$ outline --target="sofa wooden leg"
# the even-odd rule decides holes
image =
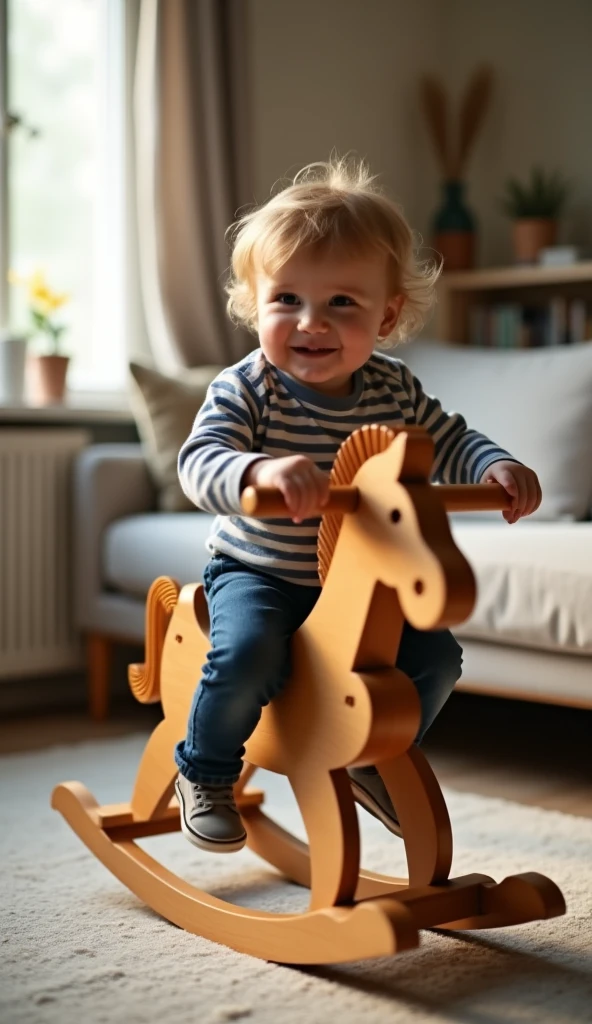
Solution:
[[[108,714],[113,655],[113,642],[110,638],[96,634],[90,634],[87,638],[87,662],[88,684],[89,710],[91,718],[98,721],[106,719]]]

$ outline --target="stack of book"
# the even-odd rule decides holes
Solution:
[[[478,304],[469,308],[469,343],[474,346],[505,348],[524,348],[571,344],[592,339],[592,303],[580,298],[566,298],[562,296],[556,296],[537,305],[525,305],[517,303]]]

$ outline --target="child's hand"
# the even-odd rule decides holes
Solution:
[[[253,463],[249,468],[243,481],[243,487],[254,485],[277,487],[281,492],[294,522],[298,523],[318,513],[318,509],[325,505],[329,496],[329,477],[320,471],[310,458],[298,455],[289,457],[266,459]]]
[[[513,500],[511,509],[503,512],[503,516],[509,524],[515,523],[523,516],[531,514],[539,507],[542,497],[541,489],[537,475],[526,466],[506,460],[500,460],[490,465],[486,470],[480,482],[486,483],[495,482],[501,484]]]

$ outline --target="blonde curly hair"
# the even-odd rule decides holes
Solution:
[[[386,252],[392,294],[404,295],[405,300],[395,328],[382,345],[408,339],[420,330],[435,300],[435,284],[441,272],[441,265],[432,259],[420,260],[415,253],[418,243],[399,206],[382,193],[365,162],[345,157],[331,157],[329,161],[309,164],[297,173],[291,182],[262,205],[246,213],[227,230],[232,242],[231,268],[226,288],[228,296],[227,309],[231,319],[256,333],[257,321],[256,277],[261,271],[272,276],[298,251],[307,247],[315,257],[337,245],[342,252],[352,255],[373,251]]]

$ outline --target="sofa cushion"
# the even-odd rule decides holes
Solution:
[[[150,513],[126,517],[112,523],[104,532],[102,546],[102,567],[104,583],[113,590],[144,599],[154,579],[161,575],[170,576],[181,585],[201,581],[204,567],[210,556],[204,546],[215,518],[205,512],[192,513]]]
[[[179,484],[177,472],[177,460],[180,447],[189,435],[195,418],[205,399],[208,386],[224,367],[216,365],[185,369],[177,376],[169,376],[152,367],[136,362],[130,362],[130,372],[132,377],[131,404],[148,467],[158,491],[158,507],[165,511],[195,511],[195,506],[184,494]]]
[[[552,524],[522,520],[510,527],[497,514],[498,522],[477,523],[457,516],[450,519],[454,538],[472,566],[477,580],[478,598],[471,619],[453,628],[456,636],[575,654],[592,655],[592,523]],[[160,575],[172,576],[180,585],[200,581],[209,555],[204,545],[215,518],[206,513],[182,514],[152,513],[123,518],[106,529],[103,539],[103,571],[105,584],[119,592],[144,599],[153,580]]]
[[[503,521],[482,523],[462,520],[460,515],[451,519],[451,529],[456,542],[471,564],[477,580],[478,596],[473,614],[467,622],[453,628],[455,635],[506,644],[524,646],[565,653],[592,655],[592,522],[556,523],[532,522],[530,517],[510,526]]]
[[[438,397],[446,410],[462,412],[469,426],[484,433],[537,473],[541,483],[543,498],[540,508],[532,517],[541,520],[573,520],[589,518],[592,502],[592,343],[533,350],[487,350],[420,342],[396,347],[393,354],[403,359],[421,382],[425,391]]]

